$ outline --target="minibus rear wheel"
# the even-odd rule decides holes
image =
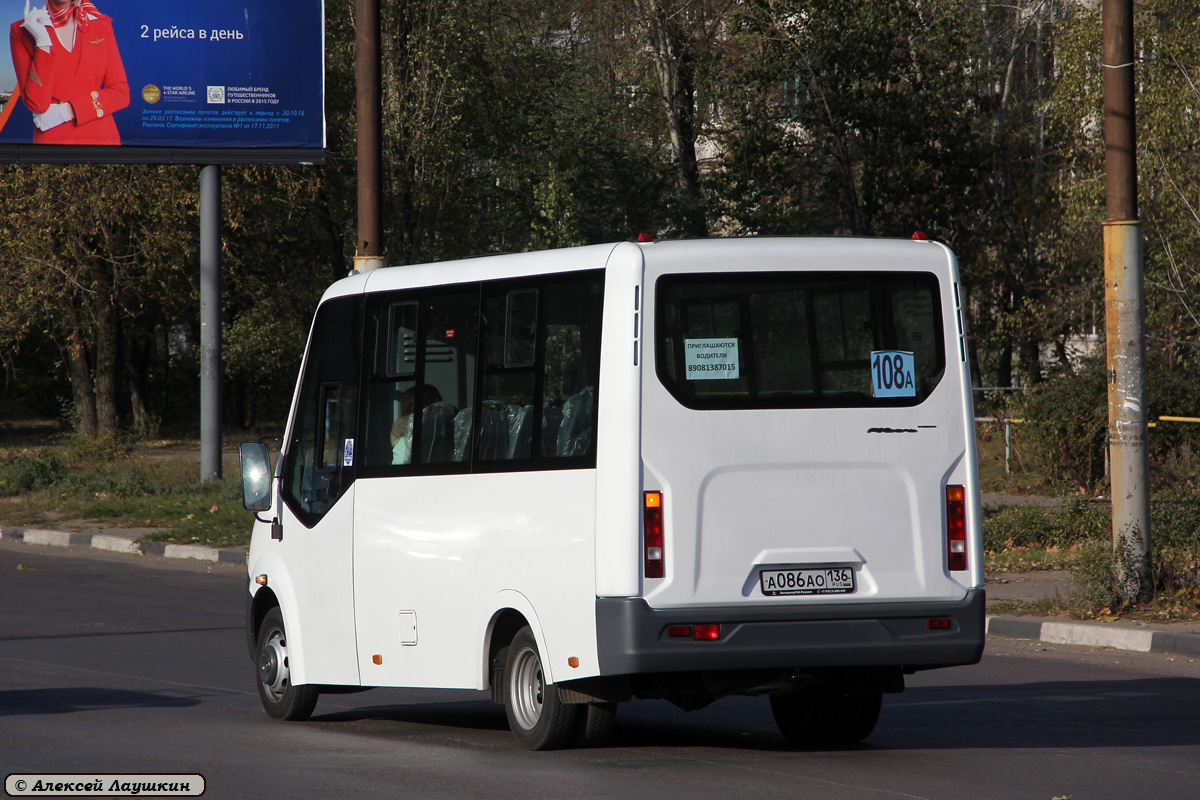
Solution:
[[[535,639],[529,627],[525,626],[516,633],[508,650],[508,658],[504,676],[504,697],[506,712],[510,728],[523,747],[530,750],[546,750],[562,748],[569,743],[574,733],[578,706],[564,703],[560,699],[557,685],[546,683],[545,672]]]
[[[617,704],[610,702],[594,702],[578,705],[576,721],[570,744],[574,747],[593,748],[605,746],[610,740],[614,731]]]
[[[801,745],[851,744],[862,741],[873,732],[881,711],[882,695],[881,691],[846,692],[839,689],[826,687],[819,689],[803,690],[770,696],[772,713],[779,729],[790,742]]]
[[[260,626],[257,641],[258,694],[265,710],[271,717],[291,721],[303,721],[310,717],[315,707],[319,694],[319,688],[313,685],[294,685],[291,681],[286,632],[281,611],[275,606],[265,616]]]

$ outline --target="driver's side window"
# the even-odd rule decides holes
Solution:
[[[357,412],[359,357],[359,297],[329,300],[318,311],[311,336],[298,398],[298,405],[282,467],[282,492],[284,500],[305,525],[312,526],[335,504],[353,478],[355,455],[354,434]]]

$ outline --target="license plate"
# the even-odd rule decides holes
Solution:
[[[760,587],[764,596],[846,594],[855,592],[855,583],[854,570],[849,567],[834,567],[830,568],[813,568],[766,570],[760,571]]]

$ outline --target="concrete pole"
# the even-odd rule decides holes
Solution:
[[[221,328],[221,235],[220,165],[207,165],[200,170],[200,229],[201,372],[201,483],[222,479]]]
[[[380,44],[380,0],[356,0],[356,67],[357,89],[356,107],[357,119],[357,156],[358,238],[354,260],[355,272],[366,272],[385,265],[382,208],[382,177],[381,144],[382,137]]]
[[[1108,436],[1110,449],[1113,544],[1125,600],[1131,603],[1153,600],[1151,533],[1150,529],[1145,356],[1145,326],[1142,229],[1138,218],[1137,193],[1133,17],[1133,0],[1103,0],[1103,53],[1106,167],[1106,220],[1103,227],[1108,391]]]

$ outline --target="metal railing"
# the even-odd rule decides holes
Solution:
[[[1028,420],[1020,419],[1010,419],[998,417],[975,417],[975,423],[990,423],[1003,424],[1005,432],[1005,474],[1011,474],[1011,426],[1015,424],[1024,424]],[[1156,421],[1147,422],[1147,428],[1155,428],[1159,422],[1196,423],[1200,423],[1200,417],[1190,417],[1167,415],[1159,415]],[[1105,476],[1109,474],[1109,457],[1108,448],[1105,447]]]

